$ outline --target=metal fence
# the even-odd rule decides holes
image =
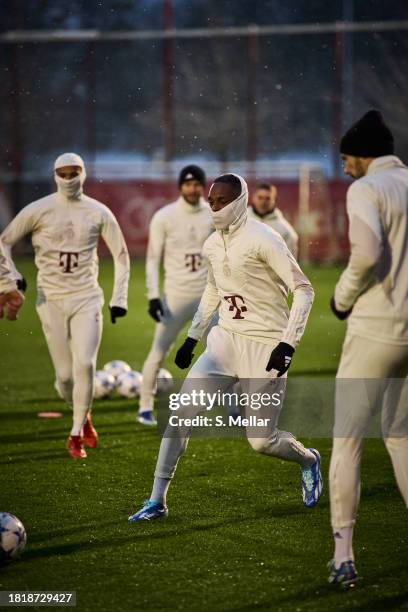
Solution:
[[[340,169],[338,147],[343,129],[370,107],[380,107],[395,134],[398,154],[408,160],[407,83],[405,71],[408,21],[350,22],[174,29],[168,0],[164,0],[164,29],[147,30],[73,29],[51,30],[3,30],[0,34],[1,105],[5,112],[0,114],[0,190],[3,185],[6,198],[0,198],[0,208],[10,201],[13,212],[51,190],[53,159],[62,151],[73,150],[82,154],[88,166],[89,188],[118,212],[134,220],[135,253],[142,253],[149,214],[173,194],[172,181],[183,163],[195,161],[204,165],[210,175],[220,171],[239,170],[254,184],[258,176],[283,182],[282,192],[289,214],[295,221],[299,205],[298,174],[283,173],[301,162],[317,163],[329,180],[327,192],[331,198],[333,227],[339,227],[340,256],[344,257],[346,246],[343,201],[345,188],[339,188]],[[327,249],[318,244],[315,250],[327,259]]]
[[[337,171],[337,145],[342,128],[369,106],[381,107],[397,133],[397,143],[402,154],[408,154],[406,110],[407,90],[404,63],[407,49],[406,36],[408,21],[288,25],[256,27],[117,32],[63,30],[59,31],[11,31],[0,34],[0,65],[4,78],[1,89],[2,107],[9,110],[1,116],[1,165],[15,173],[35,167],[35,160],[54,155],[63,149],[78,149],[92,159],[107,153],[126,152],[140,158],[153,160],[198,157],[228,161],[284,157],[320,158],[327,161],[328,171]]]

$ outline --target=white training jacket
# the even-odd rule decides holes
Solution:
[[[177,201],[158,210],[153,216],[150,224],[146,263],[146,274],[147,294],[149,299],[159,298],[160,294],[160,264],[163,256],[164,270],[164,293],[189,297],[196,299],[201,296],[206,285],[207,271],[207,266],[202,256],[202,248],[205,241],[214,230],[208,205],[202,198],[197,206],[190,205],[181,195]]]
[[[1,240],[0,241],[0,293],[6,293],[17,290],[16,281],[13,277],[10,264],[5,254]]]
[[[206,241],[203,248],[203,253],[208,260],[208,278],[205,290],[187,336],[199,340],[208,326],[214,312],[219,308],[220,319],[219,325],[226,330],[266,344],[275,344],[282,340],[295,348],[302,337],[313,301],[314,293],[312,286],[302,271],[279,234],[266,225],[252,219],[248,219],[247,198],[238,197],[235,201],[240,207],[236,222],[229,226],[228,230],[216,230]],[[294,296],[290,312],[287,301],[289,290],[293,291]]]
[[[335,291],[335,302],[339,310],[353,309],[348,321],[348,333],[391,344],[408,344],[408,169],[397,156],[390,155],[377,158],[370,164],[366,175],[356,181],[349,187],[347,195],[347,211],[349,219],[349,235],[351,251],[348,265],[338,281]]]
[[[98,263],[97,246],[99,238],[102,237],[113,256],[115,271],[114,287],[110,306],[118,306],[127,309],[127,296],[130,264],[128,252],[123,235],[116,219],[110,209],[103,204],[83,194],[75,199],[69,199],[60,193],[56,192],[28,205],[15,217],[4,231],[1,237],[7,256],[10,257],[12,246],[27,234],[31,234],[35,255],[35,262],[38,269],[37,285],[39,302],[46,300],[56,300],[76,296],[92,297],[103,294],[98,282]],[[22,277],[12,263],[14,279]]]
[[[251,205],[248,209],[248,213],[249,217],[264,223],[279,233],[285,241],[289,249],[295,258],[296,260],[298,256],[298,244],[299,240],[297,232],[285,217],[280,209],[276,207],[273,210],[262,216],[258,215],[254,208]]]

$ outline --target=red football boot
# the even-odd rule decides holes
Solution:
[[[83,442],[81,436],[75,435],[70,435],[67,442],[67,446],[69,453],[72,458],[86,458],[87,454],[83,446]]]
[[[88,413],[85,423],[83,427],[83,440],[84,444],[90,448],[96,448],[98,441],[98,435],[92,423],[90,415]]]

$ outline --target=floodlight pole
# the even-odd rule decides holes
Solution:
[[[332,150],[332,167],[334,176],[338,177],[340,173],[339,154],[339,148],[342,131],[343,94],[343,70],[344,48],[344,31],[338,31],[335,33],[334,48],[334,79],[332,101],[332,134],[331,138]]]
[[[343,85],[342,89],[343,97],[343,107],[342,126],[343,130],[349,126],[353,119],[354,104],[353,87],[354,76],[353,75],[353,60],[354,32],[344,32],[343,59]],[[352,23],[354,18],[354,0],[343,0],[343,23]]]
[[[96,80],[96,57],[95,59],[96,49],[94,41],[88,43],[86,53],[86,70],[88,74],[87,82],[88,86],[86,116],[86,147],[90,158],[88,162],[95,163],[96,151],[96,121],[97,103]]]
[[[21,177],[23,169],[23,140],[21,104],[20,85],[21,87],[20,71],[22,63],[21,60],[21,53],[22,45],[12,45],[10,52],[11,58],[11,94],[9,99],[10,105],[11,129],[12,138],[11,141],[11,153],[10,157],[12,173],[12,206],[21,206]],[[23,17],[22,4],[18,2],[13,4],[15,22],[22,26],[24,21]]]
[[[250,26],[251,31],[248,37],[248,69],[247,118],[247,158],[250,163],[250,170],[252,175],[254,170],[254,163],[257,157],[257,102],[256,98],[257,90],[257,75],[258,53],[258,30],[257,26]]]
[[[172,158],[174,153],[174,121],[173,98],[174,93],[173,80],[173,37],[168,36],[163,38],[163,123],[164,145],[164,156],[165,162],[169,162]],[[172,0],[163,0],[163,12],[164,32],[171,32],[173,28],[173,7]]]

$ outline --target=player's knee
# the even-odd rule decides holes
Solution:
[[[397,453],[408,449],[408,437],[404,436],[399,437],[390,437],[384,438],[384,442],[389,454]]]
[[[342,459],[351,463],[359,463],[361,459],[363,447],[363,438],[359,437],[335,437],[333,441],[333,450],[331,454],[341,456]]]
[[[62,369],[58,369],[56,373],[57,381],[60,386],[64,386],[68,385],[72,383],[72,372],[71,368],[66,370]]]
[[[93,376],[95,369],[94,360],[86,356],[75,359],[75,372],[76,376],[79,374]]]

